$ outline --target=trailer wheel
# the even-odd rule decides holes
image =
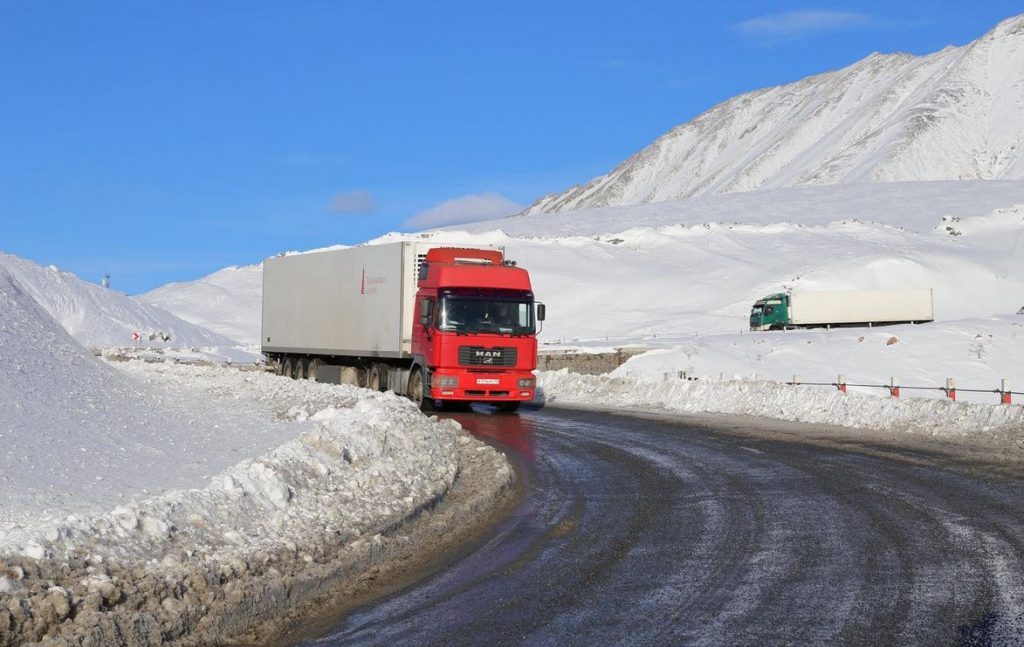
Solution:
[[[417,366],[410,375],[407,390],[407,397],[423,411],[430,411],[434,409],[434,402],[432,398],[425,395],[424,371]]]
[[[380,364],[375,363],[371,365],[368,374],[368,382],[367,387],[374,391],[384,391],[385,377],[385,373]]]
[[[307,378],[308,374],[309,360],[306,358],[300,358],[297,362],[296,379],[303,380]]]
[[[290,357],[282,360],[282,375],[294,379],[295,377],[295,359]]]
[[[318,373],[321,363],[321,362],[318,358],[314,358],[309,362],[306,375],[307,379],[314,382],[318,381]]]
[[[511,402],[500,402],[496,405],[499,412],[506,413],[514,413],[518,411],[520,407],[521,403],[520,401],[515,401]]]
[[[280,376],[287,374],[285,372],[284,361],[282,357],[277,357],[270,360],[273,368],[273,374]]]

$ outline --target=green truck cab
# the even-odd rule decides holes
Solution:
[[[751,330],[780,330],[789,323],[789,295],[784,293],[775,293],[767,296],[755,302],[752,307],[749,321]]]

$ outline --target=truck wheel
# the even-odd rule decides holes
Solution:
[[[309,360],[305,358],[299,358],[296,363],[296,379],[302,380],[306,379],[308,372]]]
[[[422,369],[417,368],[410,375],[407,390],[407,395],[411,401],[415,403],[422,411],[431,411],[434,407],[434,403],[433,399],[425,395],[425,383]]]
[[[272,365],[274,374],[279,376],[286,375],[285,371],[284,360],[278,357],[271,360]]]
[[[310,360],[307,370],[307,379],[314,382],[318,381],[318,374],[321,362],[318,358],[313,358],[315,359]]]
[[[514,413],[518,411],[520,407],[521,403],[520,401],[516,401],[512,402],[501,402],[496,404],[498,411],[504,413]]]
[[[282,375],[294,379],[295,375],[295,359],[290,357],[283,360],[282,365]]]
[[[367,388],[368,388],[374,391],[384,391],[383,385],[385,384],[385,375],[381,365],[376,363],[371,365],[369,370]]]

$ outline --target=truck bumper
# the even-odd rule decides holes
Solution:
[[[440,400],[471,401],[483,402],[488,401],[528,401],[534,399],[536,379],[531,372],[519,372],[515,373],[435,373],[432,379],[431,397]],[[444,378],[457,378],[457,385],[440,384]],[[530,380],[530,386],[520,386],[520,380]]]

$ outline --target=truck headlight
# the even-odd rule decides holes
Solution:
[[[433,376],[433,386],[438,387],[458,387],[458,377],[454,376]]]
[[[531,389],[535,388],[536,382],[536,378],[518,378],[518,388],[523,389],[527,388]]]

